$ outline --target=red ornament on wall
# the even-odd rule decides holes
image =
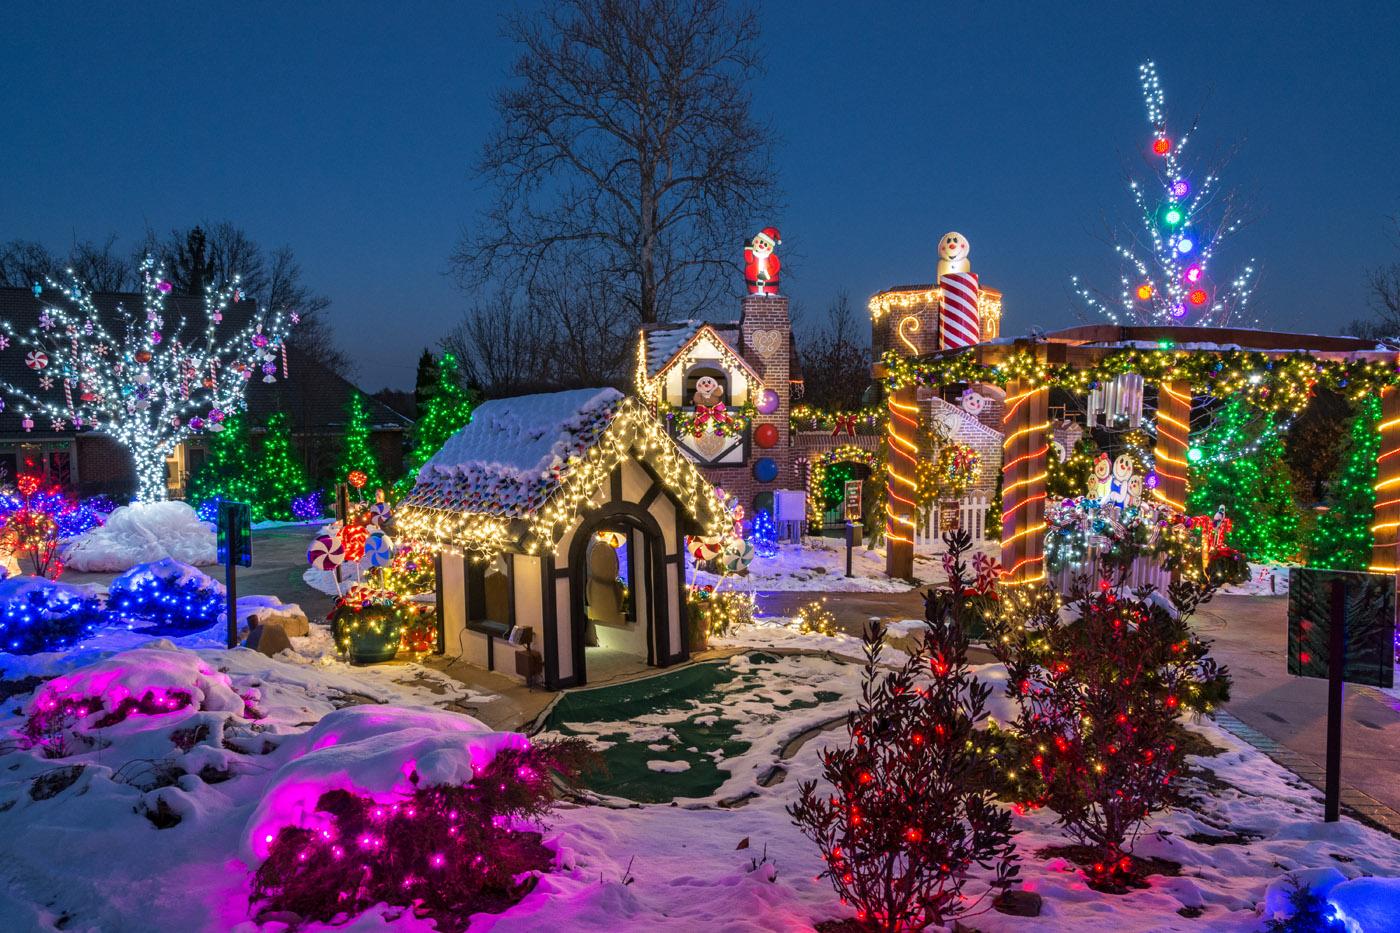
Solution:
[[[779,433],[777,427],[770,423],[766,423],[756,426],[754,433],[754,439],[759,447],[767,449],[776,446],[779,440]]]

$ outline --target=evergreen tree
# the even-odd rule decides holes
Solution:
[[[337,482],[342,482],[351,471],[362,471],[367,477],[366,490],[372,491],[384,486],[384,480],[370,443],[369,413],[362,393],[355,390],[352,394],[347,413],[347,421],[342,450],[337,469]]]
[[[461,382],[460,370],[455,357],[450,353],[445,353],[437,364],[437,381],[427,405],[414,430],[414,448],[410,457],[410,474],[414,474],[448,439],[470,421],[473,405]]]
[[[264,520],[265,516],[255,483],[252,479],[254,458],[246,413],[240,412],[224,419],[222,432],[210,433],[206,460],[190,478],[188,498],[198,504],[214,499],[250,502],[254,521]]]
[[[178,246],[170,268],[172,283],[180,292],[190,295],[203,295],[204,291],[215,280],[215,270],[207,255],[207,237],[201,226],[195,226],[188,231],[185,243]]]
[[[1234,526],[1226,542],[1254,561],[1280,561],[1295,557],[1299,549],[1299,510],[1294,499],[1291,473],[1286,463],[1284,445],[1271,413],[1257,419],[1243,401],[1233,397],[1220,409],[1212,426],[1195,438],[1187,504],[1189,513],[1212,515],[1221,505]]]
[[[307,491],[308,483],[304,468],[292,448],[290,430],[287,415],[279,410],[269,417],[266,432],[263,438],[261,465],[256,474],[258,497],[267,518],[286,520],[293,518],[290,507],[291,499]]]
[[[431,352],[425,348],[418,362],[414,390],[415,412],[415,421],[425,418],[431,399],[435,396],[440,376],[438,362]]]
[[[1319,516],[1309,542],[1309,566],[1346,570],[1365,570],[1369,566],[1373,541],[1372,522],[1376,495],[1374,490],[1380,441],[1377,426],[1381,416],[1382,407],[1379,397],[1371,396],[1362,401],[1359,412],[1351,419],[1348,437],[1339,468],[1328,490],[1328,510]]]
[[[1077,498],[1087,494],[1089,481],[1098,448],[1092,437],[1086,434],[1075,443],[1066,460],[1062,464],[1053,446],[1048,450],[1046,491],[1051,499]]]

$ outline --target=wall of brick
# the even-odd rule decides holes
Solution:
[[[755,496],[760,492],[788,488],[799,488],[793,468],[793,453],[790,443],[790,358],[792,337],[787,298],[782,296],[747,295],[743,300],[740,324],[740,352],[759,374],[766,386],[778,393],[779,405],[773,413],[756,415],[753,430],[763,424],[772,424],[778,431],[778,441],[772,448],[764,449],[753,443],[749,463],[743,468],[726,468],[709,471],[713,481],[735,495],[747,510],[752,509]],[[754,464],[762,457],[771,457],[778,465],[778,476],[773,482],[761,483],[753,475]]]
[[[912,315],[918,323],[918,329],[914,330],[912,326],[906,327],[905,334],[917,349],[918,354],[932,353],[938,349],[938,329],[940,304],[936,301],[913,301],[909,306],[891,310],[876,321],[872,321],[872,341],[873,359],[878,361],[886,350],[895,349],[903,356],[911,356],[907,343],[899,338],[898,328],[901,321]]]

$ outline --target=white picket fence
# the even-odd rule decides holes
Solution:
[[[960,527],[971,534],[974,546],[989,540],[999,540],[1000,529],[990,529],[985,526],[986,512],[991,500],[987,495],[966,497],[959,502]],[[923,511],[917,518],[914,539],[916,549],[943,549],[941,537],[943,530],[939,528],[939,511],[936,505]]]

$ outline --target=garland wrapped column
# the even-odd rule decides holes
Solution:
[[[1048,388],[1023,379],[1013,379],[1007,383],[1006,409],[1003,418],[1004,447],[1003,462],[1001,562],[1004,568],[1003,582],[1009,584],[1034,583],[1044,579],[1044,539],[1049,417],[1048,412]]]
[[[911,384],[889,392],[887,479],[886,572],[891,578],[913,579],[913,538],[915,523],[916,464],[919,457],[917,389]]]
[[[1192,399],[1190,384],[1185,382],[1165,382],[1158,385],[1157,438],[1154,454],[1158,485],[1152,492],[1157,499],[1178,512],[1185,512],[1188,464],[1187,455]]]
[[[1372,530],[1374,534],[1370,571],[1378,573],[1395,573],[1400,570],[1400,557],[1397,553],[1397,543],[1400,539],[1400,392],[1393,385],[1382,390],[1382,414],[1377,429],[1380,436],[1380,450],[1377,458],[1376,497]]]

